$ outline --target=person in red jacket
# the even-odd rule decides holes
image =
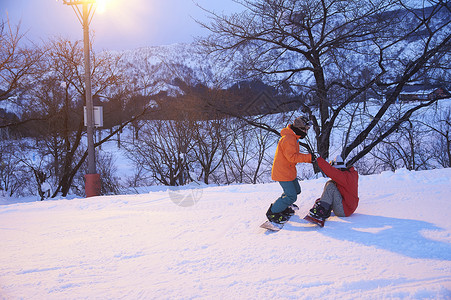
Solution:
[[[347,168],[340,155],[338,156],[330,164],[320,157],[317,158],[317,162],[320,169],[331,179],[325,185],[321,198],[317,199],[313,207],[307,215],[317,220],[324,225],[324,221],[329,217],[332,210],[336,216],[343,217],[347,217],[354,213],[359,203],[358,190],[358,172],[351,166]]]
[[[310,122],[304,115],[295,119],[293,123],[282,129],[280,133],[281,137],[278,143],[273,163],[271,176],[273,180],[278,181],[283,190],[283,194],[270,206],[266,214],[267,218],[271,222],[280,224],[285,223],[294,212],[297,207],[294,203],[297,199],[297,195],[300,194],[301,190],[297,177],[296,163],[311,163],[312,158],[311,154],[303,154],[299,152],[299,146],[298,139],[305,138],[310,127]]]

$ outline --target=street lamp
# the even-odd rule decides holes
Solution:
[[[95,6],[96,0],[63,0],[64,4],[72,6],[83,28],[84,44],[84,58],[85,80],[86,115],[87,133],[88,161],[88,172],[85,176],[86,181],[85,186],[85,192],[87,197],[96,196],[100,195],[100,191],[101,187],[100,182],[100,176],[96,171],[95,157],[94,140],[94,111],[92,98],[91,85],[90,51],[89,32],[89,26],[95,11]]]

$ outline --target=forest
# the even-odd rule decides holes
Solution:
[[[269,182],[271,165],[280,130],[302,113],[314,123],[304,144],[312,151],[325,158],[340,154],[363,175],[401,168],[416,170],[451,167],[450,106],[451,4],[447,1],[424,1],[424,7],[412,7],[404,0],[349,1],[335,0],[242,0],[243,12],[225,16],[208,11],[211,23],[202,24],[211,34],[191,44],[165,46],[120,52],[91,52],[92,93],[94,105],[103,107],[104,127],[97,128],[95,141],[97,169],[101,175],[103,195],[134,192],[140,187],[151,185],[175,186],[195,182],[206,184],[256,183]],[[0,192],[8,196],[44,195],[42,188],[44,182],[51,186],[49,197],[84,194],[83,176],[87,169],[86,130],[83,119],[83,108],[85,101],[83,43],[62,38],[52,38],[40,44],[30,42],[17,24],[0,19]],[[123,177],[117,163],[118,158],[133,165],[134,174]],[[413,97],[402,97],[412,86],[423,96],[422,100],[402,101]],[[317,176],[310,167],[299,172],[302,179]],[[438,88],[445,93],[434,93]]]

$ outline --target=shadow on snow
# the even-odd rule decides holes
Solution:
[[[434,224],[423,221],[408,219],[403,219],[380,216],[366,215],[356,213],[347,218],[343,218],[333,217],[325,222],[325,228],[320,228],[314,225],[308,225],[299,216],[295,216],[290,219],[290,223],[286,224],[283,230],[302,231],[309,231],[316,230],[322,234],[335,239],[349,241],[367,246],[371,246],[414,258],[446,260],[451,262],[451,243],[443,241],[435,240],[425,236],[426,233],[432,233],[438,235],[444,233],[444,229],[436,226]]]

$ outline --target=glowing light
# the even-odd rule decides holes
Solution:
[[[106,10],[106,8],[108,4],[109,0],[96,0],[96,4],[97,6],[96,11],[99,13],[104,13]]]

